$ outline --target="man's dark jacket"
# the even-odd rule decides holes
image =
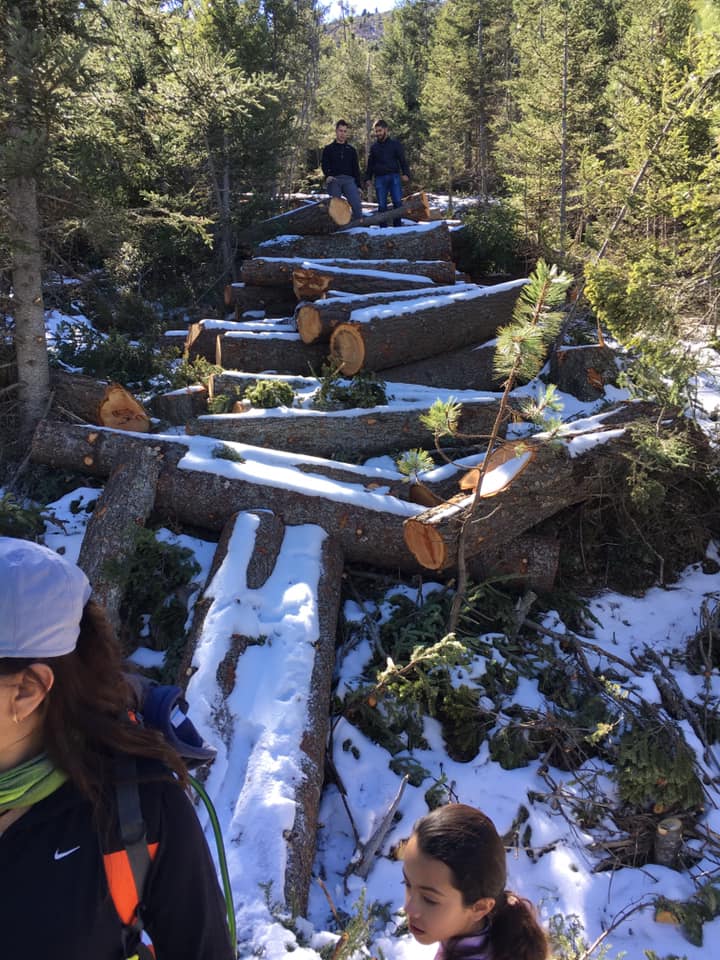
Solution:
[[[371,180],[374,176],[400,173],[409,177],[410,173],[402,144],[396,140],[388,137],[382,141],[375,141],[370,148],[366,172],[366,180]]]
[[[103,838],[93,820],[91,806],[69,781],[51,795],[33,806],[0,836],[0,937],[3,957],[27,960],[120,960],[125,957],[122,947],[122,926],[109,893],[102,853],[122,849],[116,826]],[[196,813],[179,784],[168,780],[140,784],[140,799],[149,843],[159,843],[146,883],[143,916],[159,960],[231,960],[233,955],[227,930],[224,905],[217,878]],[[112,795],[107,802],[114,807]]]
[[[345,175],[353,177],[358,186],[362,185],[357,152],[354,147],[347,143],[341,144],[337,141],[334,141],[323,148],[321,166],[325,177]]]

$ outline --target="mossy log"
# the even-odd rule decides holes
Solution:
[[[330,340],[330,354],[340,363],[342,372],[349,377],[361,370],[378,371],[452,350],[491,338],[510,319],[522,285],[522,281],[492,287],[456,292],[431,300],[426,304],[407,303],[395,304],[392,315],[387,308],[379,308],[372,314],[367,310],[361,319],[354,310],[348,321],[335,327]]]

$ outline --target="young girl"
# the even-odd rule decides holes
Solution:
[[[433,811],[418,821],[403,851],[403,873],[406,890],[405,905],[410,932],[422,944],[441,942],[435,960],[546,960],[548,953],[547,939],[536,919],[532,904],[505,889],[507,873],[504,846],[491,820],[477,809],[463,804],[448,804]]]

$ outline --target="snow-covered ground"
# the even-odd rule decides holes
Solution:
[[[509,830],[522,803],[528,808],[533,848],[545,850],[532,861],[522,849],[509,851],[510,886],[536,903],[544,920],[558,914],[578,917],[590,944],[627,908],[646,904],[614,929],[606,942],[611,960],[623,952],[627,960],[645,960],[646,953],[703,960],[720,952],[720,918],[705,924],[703,948],[691,945],[677,927],[655,922],[652,901],[659,896],[682,900],[691,896],[702,879],[717,875],[718,865],[708,847],[691,840],[699,858],[691,871],[679,872],[652,864],[610,872],[593,872],[598,856],[587,850],[592,838],[562,816],[562,806],[531,802],[527,796],[549,791],[538,762],[508,772],[491,760],[486,743],[472,763],[449,760],[437,721],[423,721],[429,749],[413,754],[431,776],[421,787],[407,786],[398,807],[399,816],[365,882],[346,870],[356,850],[349,812],[363,842],[369,838],[398,791],[401,778],[388,767],[389,755],[343,719],[334,727],[334,762],[348,795],[330,785],[323,798],[315,873],[324,882],[312,885],[308,916],[288,925],[273,906],[283,891],[285,857],[282,832],[292,826],[294,812],[289,787],[298,775],[298,741],[306,719],[313,640],[317,637],[317,588],[324,531],[314,526],[288,528],[273,574],[260,590],[247,589],[243,575],[255,542],[258,518],[247,514],[240,519],[229,548],[228,560],[208,588],[213,601],[196,653],[188,695],[195,723],[220,752],[206,784],[216,804],[226,843],[243,957],[285,958],[290,950],[298,960],[309,960],[336,937],[329,899],[340,913],[351,914],[364,891],[366,906],[387,905],[383,920],[377,926],[366,955],[393,960],[431,959],[435,948],[420,946],[407,935],[397,935],[403,898],[400,866],[389,854],[426,810],[424,793],[443,774],[458,800],[479,806],[492,817],[501,833]],[[606,592],[588,602],[597,622],[589,636],[597,647],[628,660],[648,646],[660,655],[680,648],[698,628],[703,603],[720,604],[720,573],[704,573],[699,563],[687,569],[679,581],[666,589],[654,588],[641,598]],[[98,490],[81,487],[48,508],[47,544],[76,559],[87,516],[84,506],[97,498]],[[282,473],[285,484],[296,456],[243,447],[244,464],[214,460],[215,470],[262,474],[265,483]],[[233,634],[266,639],[244,653],[235,687],[223,707],[216,672]],[[690,731],[699,764],[707,773],[707,809],[700,826],[720,841],[719,771],[708,767]],[[366,640],[337,663],[339,689],[354,686],[372,652]],[[200,584],[209,572],[215,544],[163,530],[163,538],[192,548],[201,566]],[[699,697],[704,682],[713,697],[720,697],[718,670],[703,679],[677,671],[678,682],[687,698]],[[534,680],[523,679],[513,697],[519,704],[542,711],[545,701]],[[707,374],[699,391],[708,414],[720,404],[719,383]],[[593,416],[599,408],[563,395],[565,417]],[[206,438],[191,438],[186,468],[207,458]],[[579,773],[550,770],[558,790],[574,791]],[[375,458],[370,465],[383,475],[399,477],[390,458]],[[565,630],[558,614],[550,612],[542,623],[559,634]],[[650,682],[634,678],[645,699],[659,700]],[[348,620],[360,619],[364,611],[350,601],[343,612]],[[484,672],[483,656],[463,676],[477,676]],[[612,793],[614,784],[599,771],[598,783]],[[591,665],[606,663],[601,653],[588,654]],[[358,491],[357,499],[367,505],[373,495]],[[709,545],[708,556],[718,561],[718,547]]]

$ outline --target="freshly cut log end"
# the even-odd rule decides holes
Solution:
[[[331,197],[328,203],[328,212],[331,219],[339,226],[345,226],[352,220],[352,209],[348,201],[343,198]]]
[[[341,363],[341,371],[348,376],[352,376],[362,369],[365,361],[365,344],[355,324],[340,324],[332,333],[330,343],[330,354]]]
[[[292,284],[295,295],[299,300],[314,300],[324,298],[330,286],[331,282],[331,275],[319,273],[316,269],[298,268],[292,271]]]
[[[110,428],[143,433],[150,432],[150,419],[144,409],[126,389],[119,384],[113,383],[108,388],[106,394],[98,406],[98,421],[100,425]]]
[[[307,344],[313,343],[321,337],[322,327],[319,312],[315,307],[310,304],[304,304],[297,309],[295,318],[298,332],[303,342]]]
[[[423,523],[419,523],[412,518],[408,518],[404,523],[403,532],[405,543],[412,554],[423,567],[433,570],[442,570],[447,564],[447,549],[442,537],[435,529]]]

